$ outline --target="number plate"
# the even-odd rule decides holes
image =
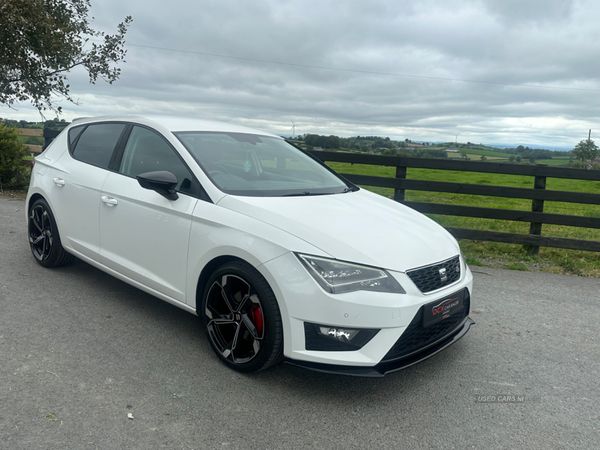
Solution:
[[[426,327],[446,319],[464,308],[464,304],[465,290],[460,291],[443,299],[432,302],[424,306],[423,326]]]

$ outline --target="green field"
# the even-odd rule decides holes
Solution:
[[[18,136],[19,141],[24,144],[39,145],[44,145],[44,141],[45,142],[43,137],[33,136]]]
[[[496,159],[505,159],[509,160],[510,156],[516,156],[510,154],[497,151],[486,150],[480,149],[460,149],[461,151],[465,151],[468,156],[472,156],[479,157],[483,155],[489,157]]]
[[[541,247],[539,256],[528,256],[520,245],[478,241],[462,240],[460,244],[470,264],[480,264],[524,270],[540,270],[559,273],[570,273],[591,276],[600,276],[600,253],[547,248]],[[455,182],[516,187],[533,187],[533,177],[408,168],[407,178],[412,179]],[[414,201],[523,210],[531,210],[531,200],[420,191],[406,191],[405,200]],[[453,216],[429,215],[443,226],[528,234],[529,223]],[[600,229],[545,225],[542,230],[542,235],[600,241]],[[544,207],[545,212],[594,217],[600,217],[600,206],[546,201]],[[600,194],[600,181],[572,180],[549,178],[547,182],[547,189],[565,191],[595,193]],[[327,164],[339,173],[361,174],[378,176],[393,177],[395,173],[395,167],[375,166],[332,162]],[[362,186],[388,198],[393,198],[393,189]]]
[[[551,159],[544,159],[536,160],[536,164],[545,164],[551,166],[568,166],[570,162],[570,158],[568,157],[555,157]]]

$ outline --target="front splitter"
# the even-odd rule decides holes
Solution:
[[[358,366],[349,366],[318,363],[306,361],[302,361],[286,358],[285,362],[292,365],[320,372],[361,377],[382,377],[386,374],[404,369],[427,359],[455,343],[464,336],[475,322],[470,317],[466,317],[460,324],[448,334],[432,344],[409,355],[396,360],[378,364],[370,367]]]

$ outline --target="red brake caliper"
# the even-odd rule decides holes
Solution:
[[[256,305],[252,305],[251,308],[252,320],[256,328],[259,335],[262,335],[263,331],[263,318],[262,313],[260,307]]]

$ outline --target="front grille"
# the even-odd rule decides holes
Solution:
[[[451,284],[459,280],[461,275],[460,270],[460,258],[457,254],[457,256],[448,260],[439,263],[424,267],[407,271],[407,274],[419,289],[423,293],[431,292]]]
[[[424,306],[421,307],[407,328],[383,359],[382,362],[386,362],[402,358],[419,351],[435,343],[446,335],[451,334],[453,330],[457,328],[468,315],[470,308],[470,297],[468,292],[465,288],[464,308],[446,319],[427,327],[423,327],[423,312]]]

